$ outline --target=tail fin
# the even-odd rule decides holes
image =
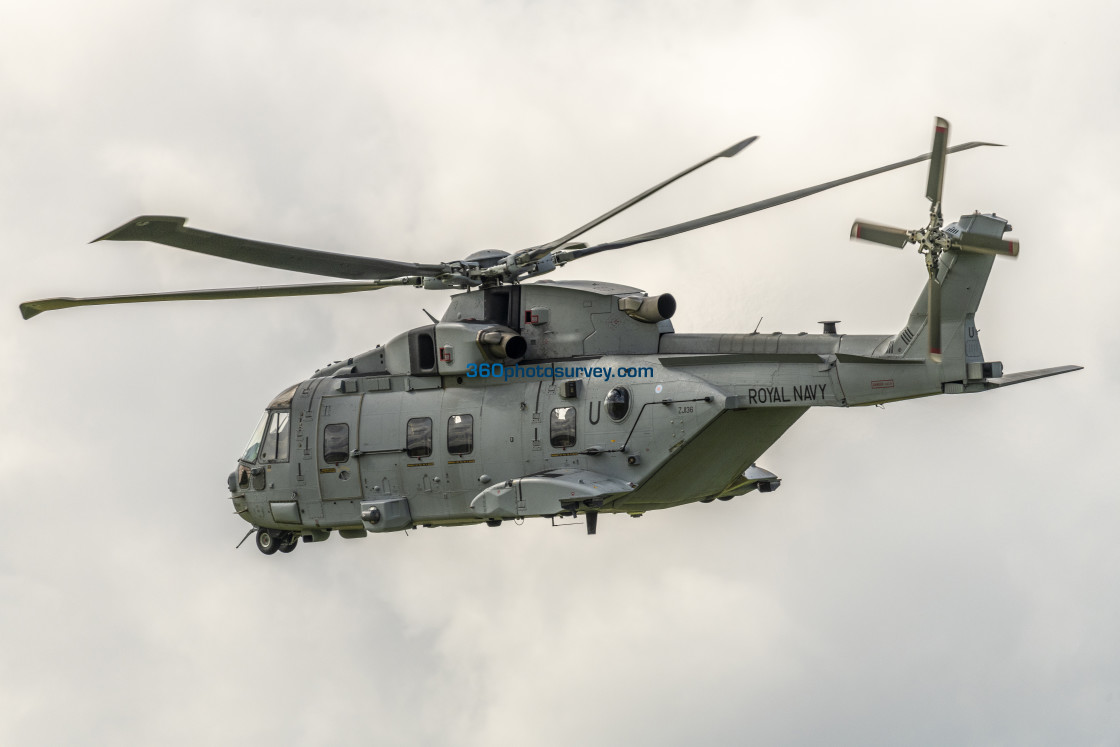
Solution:
[[[994,255],[955,251],[946,251],[941,254],[938,280],[941,287],[941,311],[942,367],[944,381],[965,380],[966,364],[983,362],[983,355],[974,321],[995,257]],[[926,283],[916,302],[905,326],[891,341],[887,353],[906,357],[925,357],[928,349],[928,285]]]
[[[974,319],[996,256],[952,250],[941,253],[938,278],[942,288],[942,362],[937,369],[943,392],[951,394],[983,391],[1079,370],[1080,366],[1070,365],[1004,375],[1001,362],[985,362]],[[928,338],[927,283],[918,298],[903,330],[890,340],[885,355],[907,358],[924,358],[928,353]]]

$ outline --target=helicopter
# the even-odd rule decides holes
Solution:
[[[263,554],[289,553],[300,543],[430,527],[503,523],[537,516],[560,522],[582,516],[588,533],[596,535],[599,513],[642,515],[646,512],[779,489],[782,480],[756,462],[809,408],[866,406],[941,394],[977,393],[1081,369],[1072,365],[1008,374],[982,351],[974,317],[996,256],[1018,257],[1019,241],[1003,236],[1012,226],[994,213],[975,212],[945,226],[941,207],[947,155],[995,143],[971,142],[949,147],[949,122],[936,118],[931,153],[635,236],[590,246],[576,238],[717,158],[733,158],[758,138],[747,138],[656,185],[560,238],[515,252],[479,251],[458,260],[428,264],[326,252],[229,236],[187,227],[185,217],[141,216],[95,240],[147,241],[236,261],[335,278],[341,282],[32,301],[20,305],[25,320],[45,311],[89,305],[337,294],[406,286],[434,290],[458,290],[441,318],[325,368],[280,393],[268,404],[227,482],[230,500]],[[684,233],[928,160],[929,224],[910,230],[856,220],[850,238],[902,249],[912,243],[924,260],[928,278],[902,329],[890,335],[847,335],[827,320],[820,334],[675,333],[672,323],[676,300],[612,282],[534,279],[581,258]]]

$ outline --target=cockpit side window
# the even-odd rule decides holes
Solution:
[[[253,432],[253,435],[249,441],[241,459],[246,462],[252,462],[256,461],[264,434],[269,413],[265,412]]]
[[[287,462],[289,458],[290,430],[290,410],[280,410],[273,412],[264,436],[260,456],[261,462]]]

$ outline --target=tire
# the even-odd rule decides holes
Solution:
[[[266,555],[272,555],[278,550],[281,543],[270,531],[262,527],[257,529],[256,540],[256,544],[259,551]]]
[[[298,544],[300,537],[299,535],[292,533],[288,533],[288,534],[284,541],[279,544],[278,550],[282,553],[290,553],[295,549]]]

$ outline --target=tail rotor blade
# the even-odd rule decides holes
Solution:
[[[954,248],[958,248],[963,251],[975,253],[1000,255],[1015,258],[1019,253],[1019,241],[1015,239],[1006,239],[1001,237],[987,236],[975,234],[964,234],[959,241],[953,243]]]
[[[941,201],[949,131],[949,124],[945,119],[938,117],[935,122],[935,129],[931,153],[931,157],[926,196],[935,207],[939,209]]]
[[[909,240],[909,232],[904,229],[872,223],[856,219],[852,226],[850,238],[873,242],[902,249]]]
[[[941,341],[941,286],[931,273],[928,290],[928,315],[927,320],[929,344],[929,356],[931,360],[940,364],[942,360]]]

